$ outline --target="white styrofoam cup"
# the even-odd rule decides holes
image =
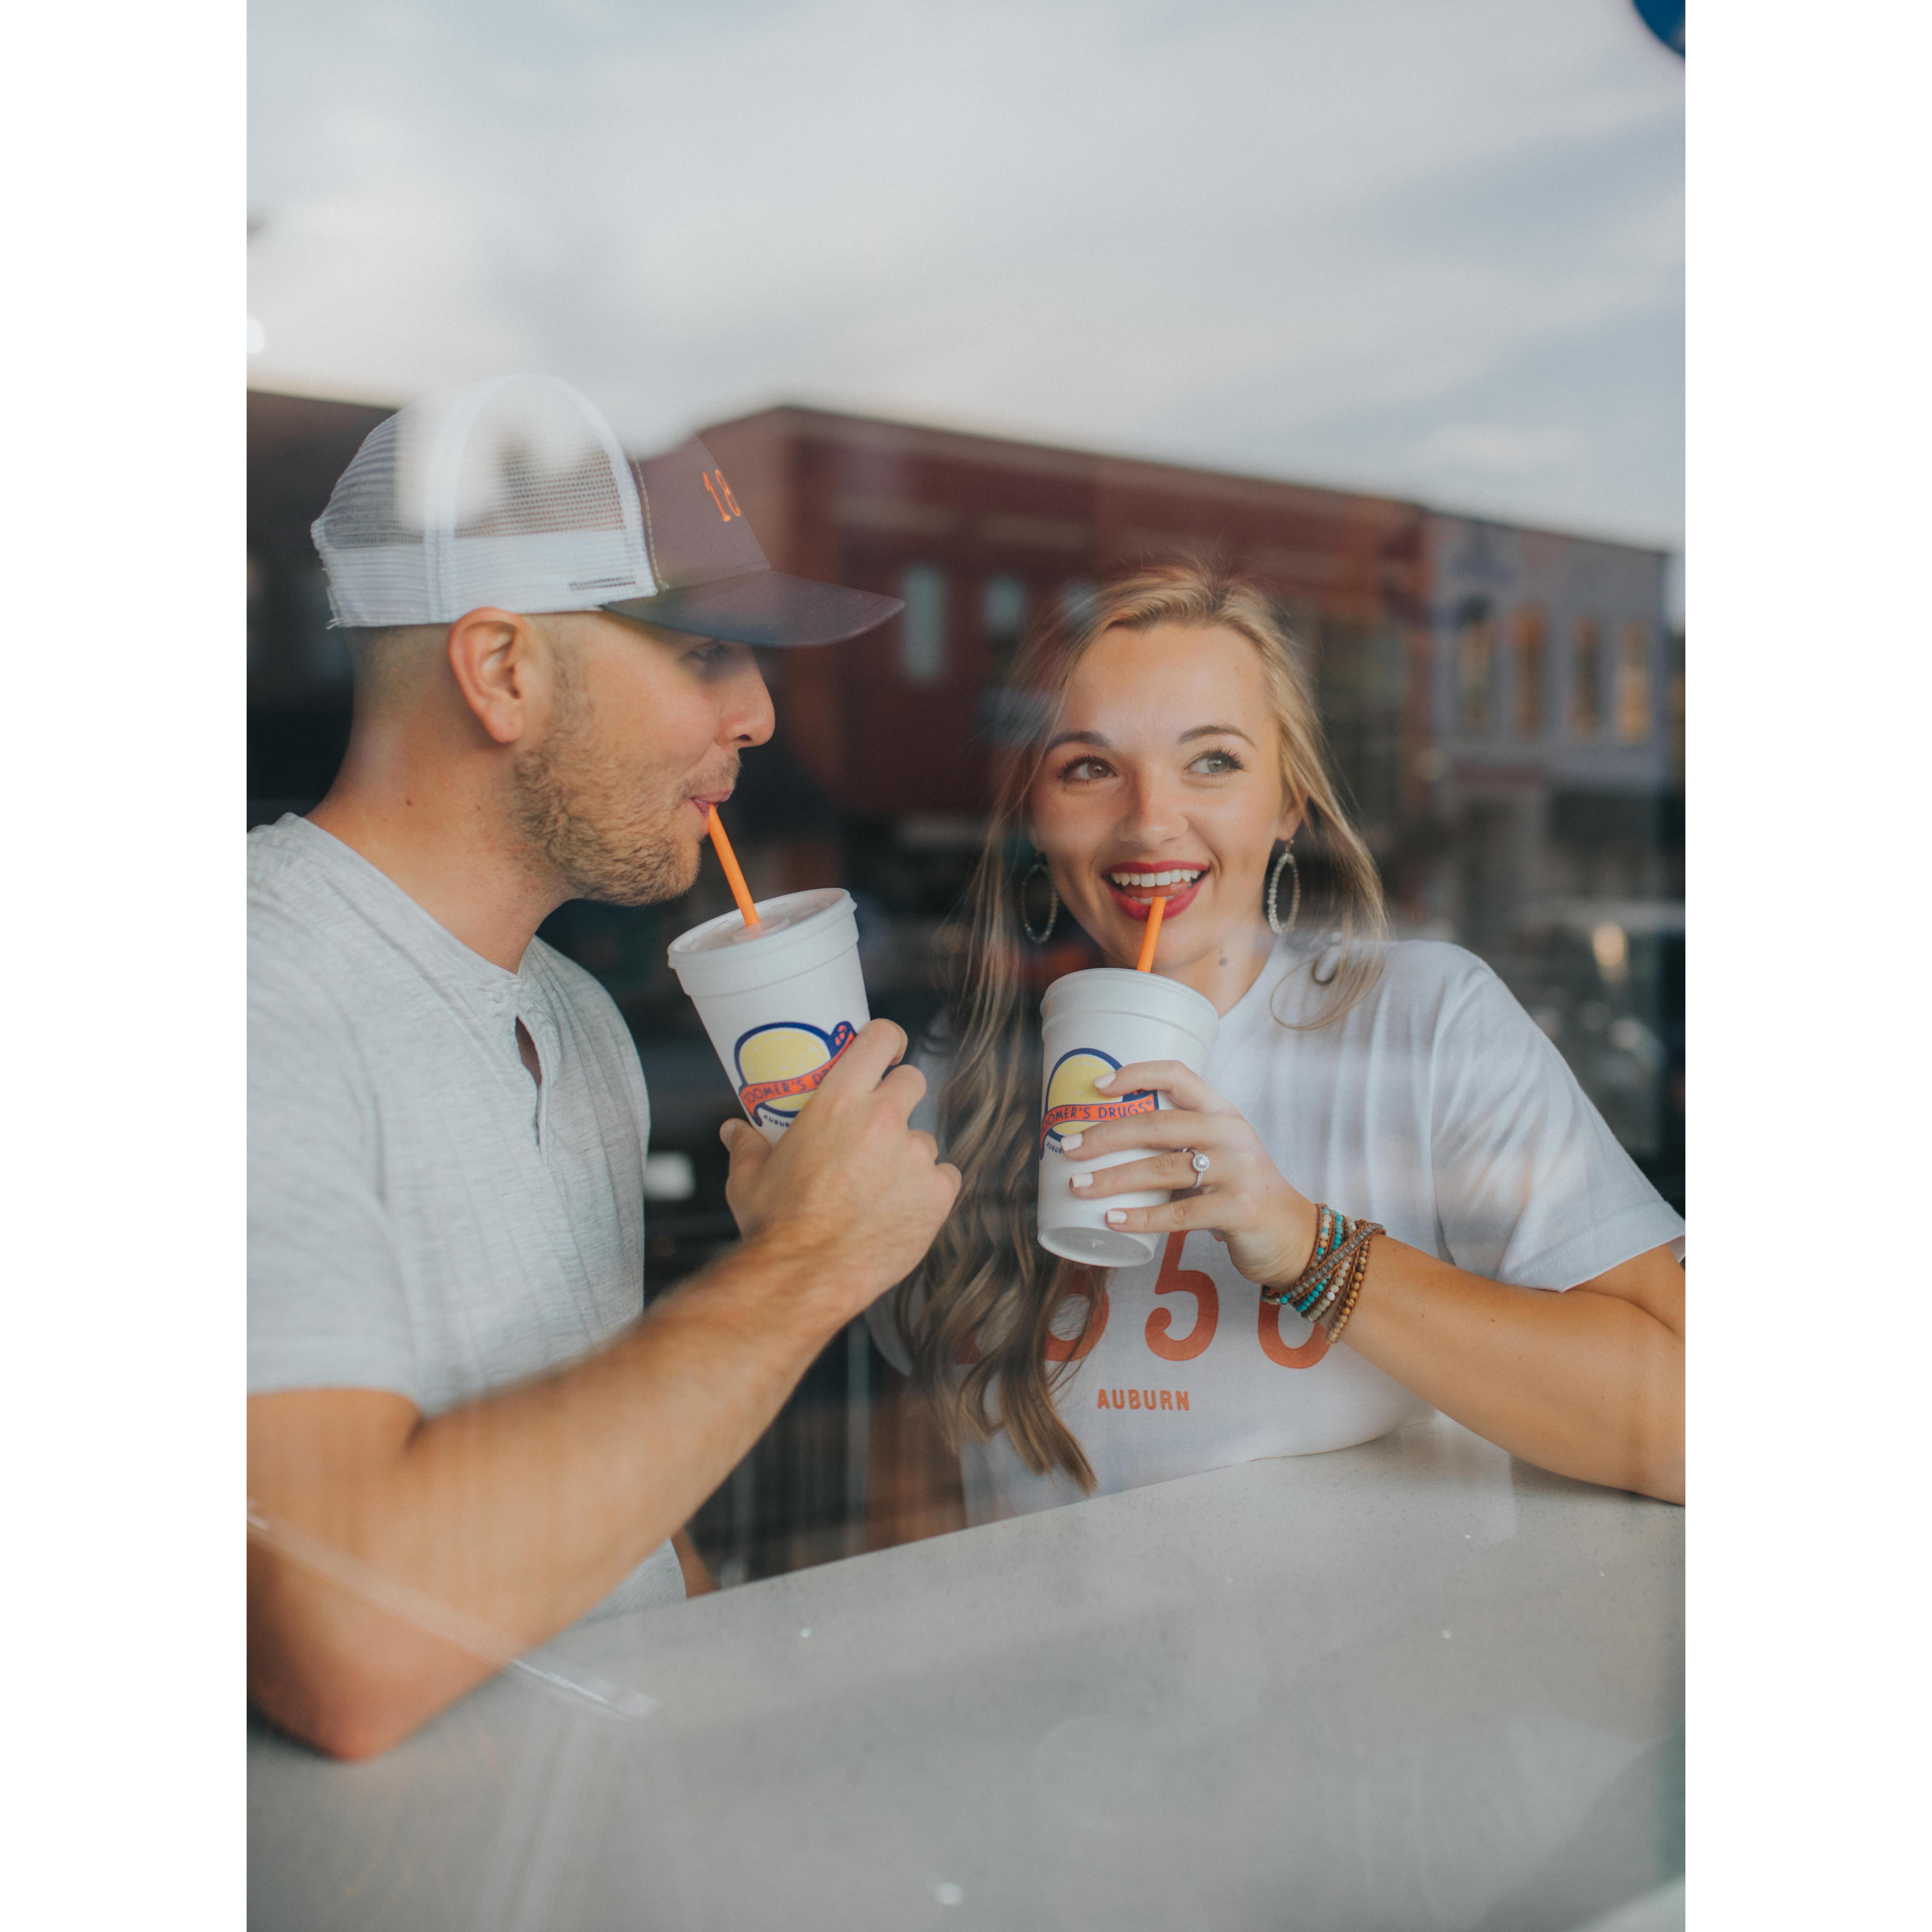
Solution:
[[[1202,1072],[1218,1033],[1219,1017],[1210,1000],[1191,988],[1151,973],[1103,968],[1069,974],[1049,986],[1041,1006],[1044,1048],[1037,1239],[1048,1252],[1102,1268],[1138,1264],[1154,1258],[1160,1245],[1154,1236],[1108,1228],[1104,1217],[1109,1209],[1157,1206],[1170,1199],[1171,1190],[1140,1190],[1094,1200],[1072,1190],[1070,1180],[1076,1172],[1095,1171],[1147,1157],[1148,1150],[1124,1150],[1085,1162],[1070,1158],[1060,1148],[1060,1133],[1168,1106],[1166,1096],[1151,1093],[1126,1095],[1100,1093],[1091,1086],[1094,1078],[1122,1065],[1153,1060],[1177,1060],[1197,1072]]]
[[[854,902],[844,890],[829,886],[758,902],[760,926],[752,929],[736,909],[682,934],[668,948],[668,962],[694,1003],[749,1120],[774,1144],[809,1100],[833,1061],[870,1018],[859,959]]]

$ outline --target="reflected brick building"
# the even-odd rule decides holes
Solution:
[[[1680,668],[1665,620],[1665,554],[1642,548],[1432,513],[1425,522],[1435,752],[1429,760],[1435,812],[1456,829],[1458,856],[1453,872],[1437,881],[1442,908],[1466,940],[1483,944],[1505,937],[1528,907],[1568,899],[1642,902],[1682,899],[1681,746],[1672,743],[1672,698],[1681,705]]]
[[[982,812],[988,796],[988,753],[982,696],[1004,674],[1025,622],[1040,608],[1117,565],[1192,554],[1252,572],[1275,596],[1321,670],[1360,805],[1377,830],[1392,832],[1406,805],[1404,753],[1426,740],[1423,512],[1394,500],[787,407],[709,428],[700,434],[728,474],[776,567],[903,597],[908,610],[898,622],[848,645],[784,656],[785,710],[796,755],[843,812],[855,819]]]

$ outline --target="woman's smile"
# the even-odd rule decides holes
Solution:
[[[1166,898],[1162,923],[1180,916],[1193,902],[1212,869],[1207,863],[1156,866],[1143,863],[1137,866],[1120,866],[1102,870],[1100,876],[1112,898],[1130,918],[1143,922],[1148,917],[1153,899],[1157,896]]]

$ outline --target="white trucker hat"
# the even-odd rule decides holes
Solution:
[[[448,622],[482,606],[524,613],[602,610],[683,632],[759,646],[836,643],[874,628],[904,608],[899,600],[772,572],[725,477],[696,438],[663,456],[632,464],[599,410],[572,386],[549,376],[520,374],[442,393],[407,406],[372,430],[338,481],[311,533],[324,566],[335,623],[357,628]]]

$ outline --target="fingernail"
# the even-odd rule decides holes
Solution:
[[[1114,1226],[1123,1226],[1126,1217],[1125,1210],[1113,1210],[1107,1211],[1105,1217],[1108,1225]]]
[[[1070,1186],[1076,1191],[1090,1188],[1093,1184],[1092,1174],[1082,1173],[1073,1175],[1070,1180]]]
[[[1082,1144],[1083,1135],[1076,1132],[1070,1135],[1060,1136],[1060,1146],[1063,1150],[1078,1148]]]
[[[1104,1090],[1111,1085],[1114,1077],[1112,1072],[1096,1078],[1092,1083],[1096,1088]]]

